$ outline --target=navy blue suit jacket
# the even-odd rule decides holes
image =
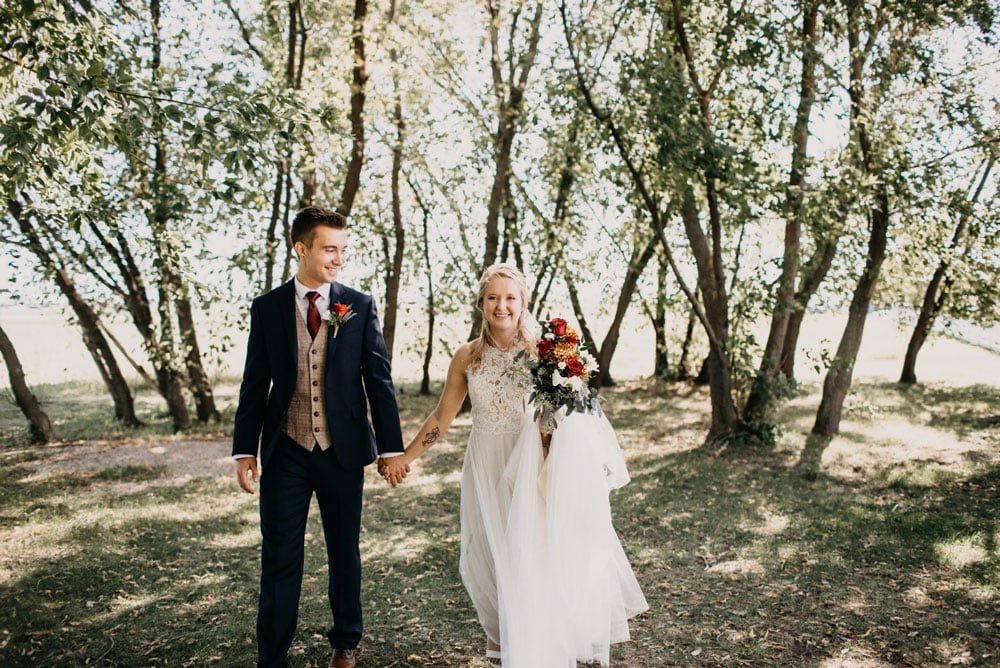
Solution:
[[[338,336],[333,337],[333,327],[327,328],[329,338],[324,376],[327,420],[334,453],[343,468],[361,468],[373,462],[379,453],[403,451],[403,445],[397,405],[387,352],[374,303],[370,296],[334,282],[330,289],[330,303],[348,304],[356,315],[339,328]],[[265,467],[281,438],[295,387],[298,367],[298,351],[295,319],[300,317],[295,301],[294,281],[289,281],[252,302],[246,361],[233,430],[233,455],[259,455],[261,466]]]

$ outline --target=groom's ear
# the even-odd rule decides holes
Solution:
[[[301,260],[304,256],[308,248],[301,240],[295,242],[293,246],[296,255],[298,260]]]

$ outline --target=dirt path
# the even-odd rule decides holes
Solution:
[[[95,472],[112,468],[135,466],[140,467],[163,468],[163,474],[143,484],[168,485],[179,485],[196,478],[215,478],[232,476],[235,469],[230,454],[231,444],[229,440],[159,440],[124,442],[94,441],[50,446],[43,449],[45,456],[24,464],[26,468],[33,469],[38,475],[47,477],[64,473]]]

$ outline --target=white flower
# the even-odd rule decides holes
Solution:
[[[585,350],[581,350],[579,354],[582,363],[583,363],[586,375],[591,375],[599,370],[599,366],[594,357]]]
[[[584,381],[579,377],[575,376],[567,378],[560,374],[554,374],[553,385],[558,386],[568,386],[575,392],[581,392],[584,387]]]

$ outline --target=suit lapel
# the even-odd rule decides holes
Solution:
[[[284,312],[292,317],[282,317],[277,319],[281,324],[281,336],[285,339],[284,350],[291,350],[293,370],[298,368],[298,340],[296,319],[301,318],[296,301],[294,280],[285,283],[286,293],[281,300],[281,308]]]
[[[334,336],[334,325],[329,325],[327,329],[327,358],[328,362],[326,367],[328,373],[332,366],[330,363],[336,351],[336,346],[338,338]],[[337,282],[330,284],[329,303],[328,308],[332,308],[333,304],[338,303],[343,291],[343,286]]]

